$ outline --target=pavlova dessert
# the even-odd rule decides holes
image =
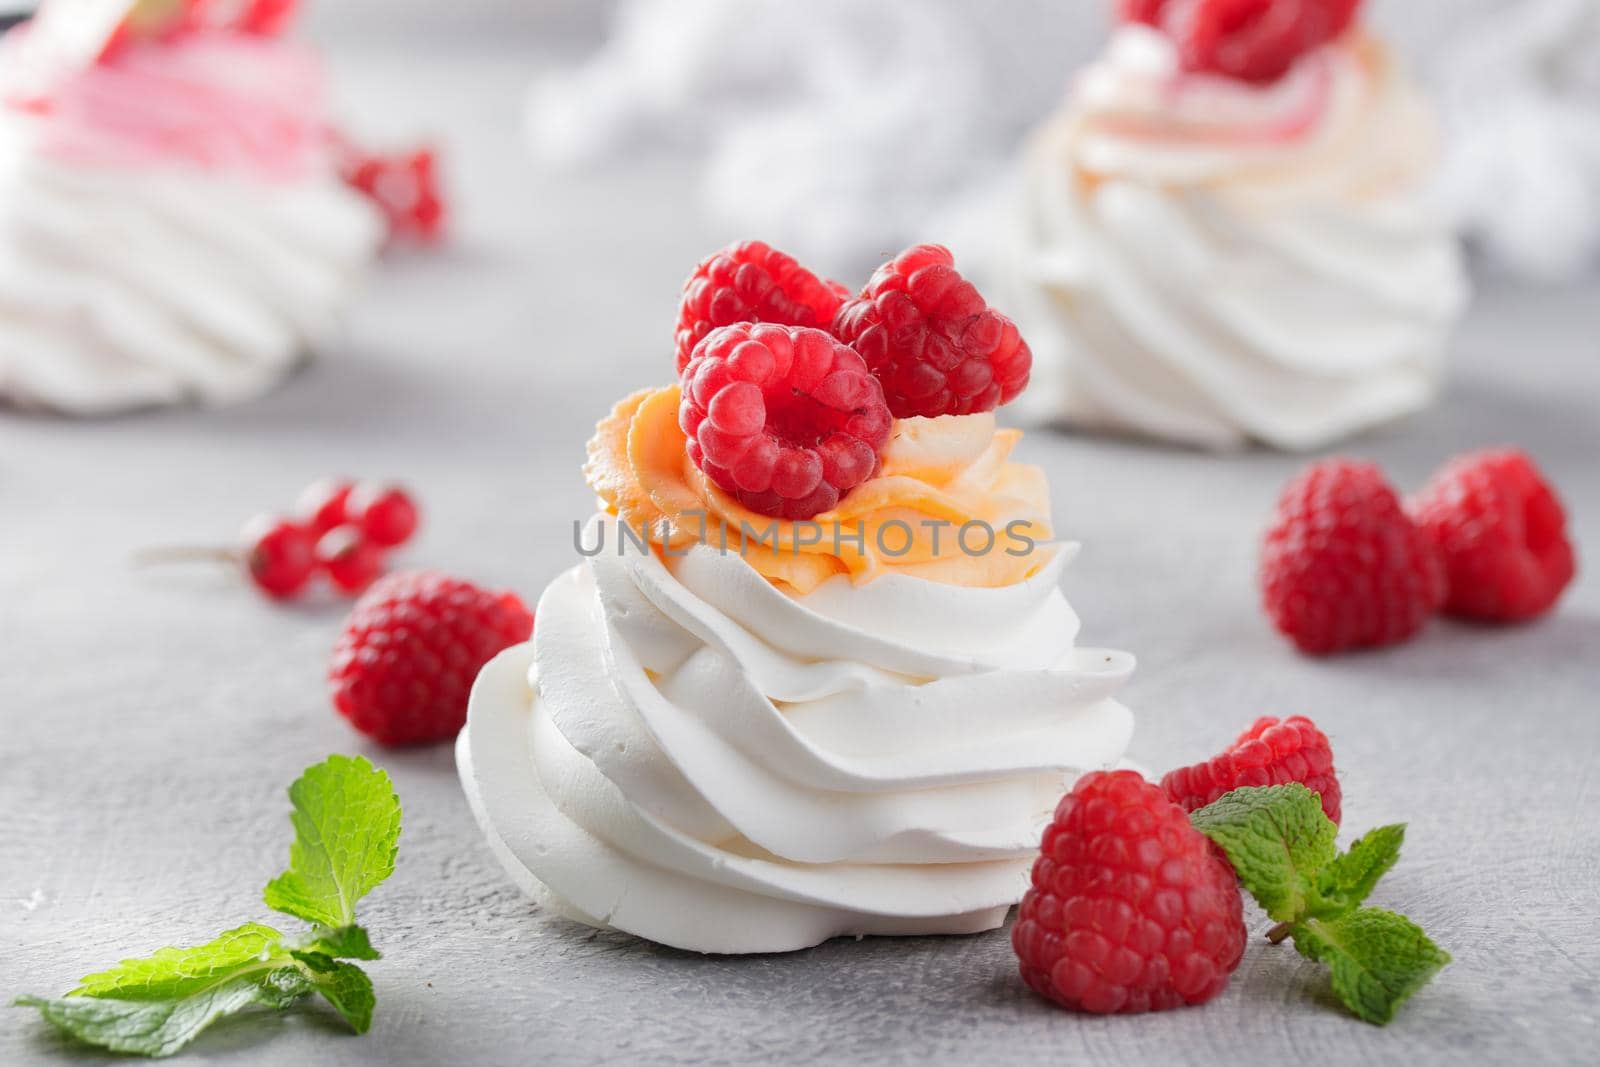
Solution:
[[[1309,449],[1423,408],[1439,387],[1445,344],[1468,296],[1457,242],[1423,196],[1434,163],[1434,131],[1429,111],[1387,48],[1355,24],[1361,0],[1120,0],[1121,23],[1104,55],[1081,74],[1065,107],[1036,133],[1027,156],[1016,241],[1005,260],[1018,321],[1034,345],[1037,364],[1029,411],[1040,417],[1220,449],[1256,440],[1283,449]]]
[[[341,177],[342,151],[330,136],[321,64],[315,52],[281,35],[296,6],[288,0],[47,0],[36,16],[0,39],[0,400],[80,414],[95,414],[184,401],[223,403],[255,396],[283,376],[330,327],[385,235],[383,214]]]
[[[534,639],[504,652],[480,673],[457,749],[461,780],[488,841],[516,882],[563,916],[693,951],[731,953],[795,950],[838,935],[961,933],[996,928],[1022,894],[1041,831],[1064,787],[1081,772],[1117,763],[1132,733],[1131,713],[1113,698],[1134,667],[1129,654],[1076,647],[1077,620],[1058,586],[1076,547],[1056,541],[1043,473],[1010,459],[1020,434],[996,427],[994,409],[1024,389],[1032,357],[1012,322],[990,308],[939,246],[917,246],[884,265],[856,298],[755,241],[712,255],[687,283],[678,329],[678,382],[626,396],[598,425],[585,471],[600,508],[575,534],[582,561],[553,582],[538,602]]]

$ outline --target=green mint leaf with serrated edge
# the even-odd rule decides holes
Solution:
[[[376,1001],[371,981],[359,967],[341,960],[379,958],[364,927],[353,924],[356,903],[394,871],[400,823],[400,805],[387,775],[362,758],[335,756],[310,768],[290,787],[295,832],[288,869],[265,888],[268,905],[315,924],[303,937],[291,938],[268,926],[251,922],[228,931],[200,946],[164,949],[87,976],[64,998],[21,996],[13,1004],[38,1009],[46,1020],[82,1041],[115,1051],[161,1057],[176,1053],[217,1020],[256,1006],[282,1010],[318,992],[360,1035],[370,1028]]]
[[[1381,878],[1397,862],[1405,833],[1405,824],[1393,824],[1371,830],[1355,842],[1346,853],[1338,856],[1321,871],[1317,884],[1318,904],[1311,910],[1318,914],[1343,914],[1364,901]]]
[[[1194,825],[1223,849],[1241,882],[1271,918],[1287,922],[1302,914],[1315,893],[1317,872],[1334,860],[1336,827],[1323,813],[1319,797],[1303,785],[1294,782],[1285,785],[1236,789],[1190,816]]]
[[[387,774],[361,757],[334,756],[308,769],[289,789],[293,810],[290,816],[296,832],[287,869],[265,887],[264,897],[268,907],[326,927],[346,927],[354,921],[356,903],[393,872],[400,830],[400,804]]]
[[[1413,922],[1401,915],[1378,908],[1362,907],[1334,919],[1311,918],[1297,928],[1293,936],[1296,948],[1305,957],[1329,965],[1333,989],[1350,1010],[1369,1023],[1388,1024],[1401,1004],[1434,977],[1452,959]]]
[[[218,1019],[238,1013],[254,1005],[282,1009],[312,990],[312,979],[289,960],[275,967],[245,968],[230,976],[221,976],[177,996],[158,999],[117,999],[79,994],[55,999],[26,996],[16,999],[16,1005],[37,1008],[48,1021],[78,1039],[113,1051],[163,1057],[177,1052]]]
[[[369,1029],[375,1005],[375,993],[371,982],[365,972],[353,964],[337,961],[321,953],[295,952],[294,956],[308,967],[311,980],[317,992],[344,1017],[357,1034],[364,1034]]]
[[[367,931],[358,924],[335,928],[318,927],[314,929],[309,937],[297,947],[305,951],[318,953],[336,959],[378,960],[381,955],[371,944]]]
[[[1301,784],[1237,789],[1191,815],[1192,823],[1225,851],[1243,886],[1278,924],[1270,936],[1274,942],[1290,936],[1301,955],[1329,966],[1333,990],[1352,1012],[1368,1022],[1385,1025],[1404,1001],[1434,977],[1451,959],[1416,924],[1396,913],[1360,905],[1398,859],[1405,832],[1403,823],[1380,827],[1359,838],[1346,853],[1338,854],[1334,844],[1337,828],[1322,811],[1319,797]]]
[[[124,960],[112,968],[86,976],[69,995],[144,1001],[180,998],[248,970],[270,969],[282,936],[278,931],[260,924],[249,923],[224,933],[202,945],[184,948],[166,947],[145,958]]]

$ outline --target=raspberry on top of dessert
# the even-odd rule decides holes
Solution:
[[[744,242],[708,258],[686,283],[677,329],[680,384],[633,393],[602,420],[589,446],[586,473],[605,510],[667,550],[701,541],[739,554],[769,580],[803,594],[837,573],[862,581],[888,571],[977,588],[1010,585],[1036,575],[1054,555],[1047,486],[1040,470],[1008,459],[1021,434],[996,428],[993,410],[1025,389],[1032,356],[1010,320],[990,307],[940,246],[917,246],[883,264],[857,298],[847,299],[789,257],[758,242]],[[837,306],[828,332],[815,327],[829,301]],[[750,314],[751,321],[722,322],[732,314]],[[684,357],[684,339],[698,338]]]

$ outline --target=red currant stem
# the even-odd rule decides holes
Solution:
[[[164,546],[139,550],[133,553],[132,561],[135,566],[143,566],[195,562],[216,562],[234,564],[244,561],[244,553],[236,549],[216,546]]]
[[[1267,940],[1274,945],[1280,943],[1292,933],[1295,923],[1286,921],[1274,926],[1267,934]]]

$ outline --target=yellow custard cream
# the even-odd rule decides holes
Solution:
[[[766,578],[794,592],[809,593],[828,578],[844,573],[859,583],[889,572],[954,585],[991,588],[1015,584],[1037,574],[1053,554],[1047,483],[1038,468],[1008,461],[1021,432],[996,429],[993,413],[896,420],[877,476],[852,490],[836,508],[799,523],[753,513],[708,480],[686,455],[684,434],[678,425],[679,389],[675,386],[641,391],[622,400],[600,424],[590,444],[586,472],[604,510],[660,546],[677,548],[692,542],[710,543],[740,556]]]

